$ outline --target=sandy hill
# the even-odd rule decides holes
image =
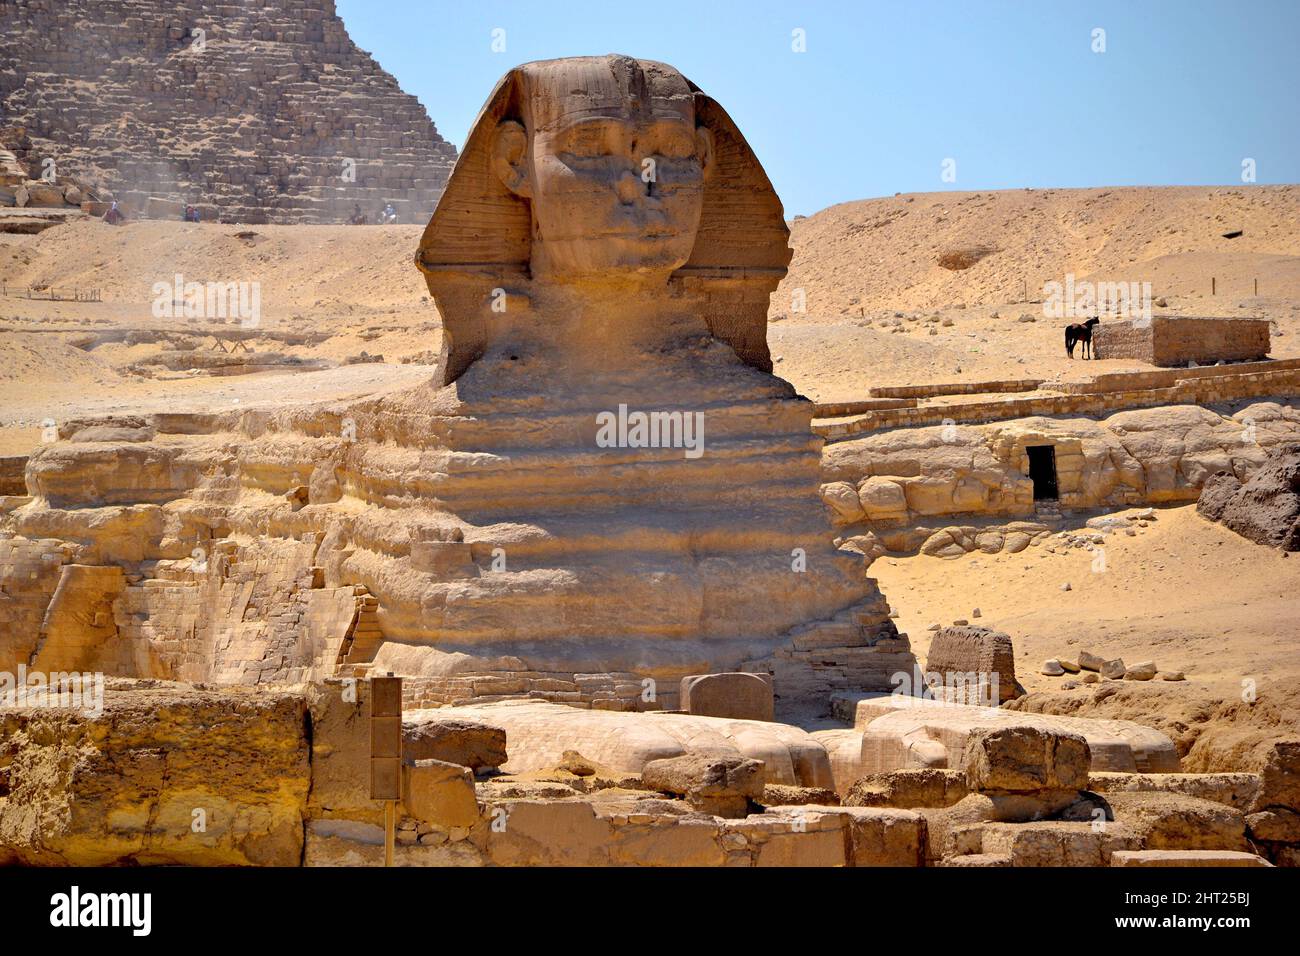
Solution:
[[[790,314],[790,295],[796,287],[806,290],[808,316],[858,315],[860,311],[926,309],[1016,302],[1041,299],[1043,283],[1073,274],[1079,279],[1152,282],[1154,296],[1210,296],[1210,276],[1217,276],[1219,297],[1253,296],[1253,278],[1260,278],[1260,296],[1300,298],[1300,186],[1158,187],[1022,190],[912,194],[840,204],[792,224],[794,254],[789,275],[773,299],[773,314]],[[1225,239],[1222,234],[1241,230],[1239,238]]]
[[[0,281],[16,286],[101,288],[105,302],[150,304],[154,282],[173,282],[177,273],[188,281],[244,281],[260,283],[263,308],[272,321],[301,308],[335,313],[365,313],[417,305],[428,290],[412,259],[424,226],[240,226],[143,221],[116,228],[97,221],[79,221],[30,237],[0,237]]]
[[[824,321],[1023,302],[1026,282],[1031,304],[1041,300],[1044,282],[1063,279],[1151,282],[1153,296],[1167,298],[1172,309],[1228,312],[1247,300],[1264,309],[1280,300],[1300,300],[1300,186],[1277,187],[1133,188],[913,194],[841,204],[792,223],[793,258],[789,275],[773,296],[770,316],[777,321]],[[424,223],[382,228],[321,227],[301,230],[261,225],[250,231],[236,227],[140,222],[116,231],[94,223],[72,223],[31,239],[8,237],[0,243],[0,278],[8,282],[98,285],[112,298],[145,301],[157,275],[179,270],[198,279],[213,277],[260,279],[268,299],[311,304],[321,297],[345,307],[404,302],[424,284],[411,262]],[[791,293],[803,288],[808,310],[801,315],[790,312]],[[1217,278],[1216,296],[1211,296],[1210,277]],[[1238,239],[1221,236],[1241,229]]]

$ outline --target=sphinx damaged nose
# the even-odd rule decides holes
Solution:
[[[617,183],[616,188],[620,202],[629,205],[636,203],[644,193],[644,185],[638,177],[630,171],[625,171],[620,177]]]

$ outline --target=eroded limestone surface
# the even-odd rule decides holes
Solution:
[[[1053,449],[1060,506],[1072,508],[1122,507],[1138,504],[1194,501],[1209,478],[1222,470],[1244,481],[1266,462],[1271,449],[1300,439],[1300,411],[1293,400],[1254,400],[1234,409],[1218,411],[1194,405],[1173,405],[1112,413],[1099,420],[1085,417],[1036,417],[974,425],[943,425],[892,429],[825,447],[822,493],[835,522],[849,536],[859,529],[872,531],[891,551],[919,549],[942,528],[934,519],[957,515],[1027,519],[1035,514],[1026,448],[1046,445]],[[989,550],[1021,551],[1050,529],[1030,521],[1013,522],[978,544]]]
[[[103,712],[95,717],[72,709],[0,709],[0,861],[44,865],[299,865],[303,849],[304,818],[311,779],[306,709],[302,695],[272,691],[212,690],[149,684],[108,688],[103,698]]]

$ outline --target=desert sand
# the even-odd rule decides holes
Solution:
[[[928,652],[931,623],[946,625],[963,618],[1014,635],[1017,679],[1030,691],[1057,690],[1071,677],[1047,677],[1039,673],[1044,660],[1055,657],[1076,658],[1081,650],[1132,663],[1153,659],[1162,670],[1183,670],[1188,681],[1229,699],[1242,693],[1244,681],[1253,681],[1260,694],[1288,690],[1300,674],[1300,651],[1296,644],[1295,596],[1300,586],[1300,564],[1293,555],[1260,547],[1197,515],[1193,505],[1156,509],[1153,520],[1135,536],[1110,535],[1105,542],[1104,572],[1093,551],[1038,547],[1016,554],[971,554],[951,560],[881,557],[870,568],[898,613],[898,628],[908,633],[919,658]],[[1064,528],[1078,531],[1084,523],[1066,520]],[[1163,685],[1171,694],[1180,691],[1178,685]]]

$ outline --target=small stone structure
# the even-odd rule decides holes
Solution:
[[[927,659],[926,673],[941,674],[944,686],[951,686],[948,676],[977,674],[981,683],[991,683],[995,677],[999,703],[1023,695],[1024,691],[1015,677],[1014,652],[1011,637],[1005,633],[982,627],[955,625],[941,628],[933,637]]]
[[[687,713],[704,716],[769,721],[774,720],[774,699],[771,675],[734,672],[702,675],[692,675],[682,678],[680,685],[680,708]]]
[[[1100,359],[1135,359],[1164,367],[1186,365],[1191,362],[1209,366],[1220,361],[1253,361],[1266,358],[1270,348],[1270,327],[1267,319],[1184,316],[1156,316],[1146,321],[1103,323],[1094,329],[1093,338],[1096,357]]]

